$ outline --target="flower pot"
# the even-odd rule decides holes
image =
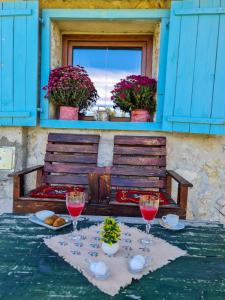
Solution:
[[[136,109],[131,112],[131,122],[146,122],[150,121],[150,115],[148,111],[143,109]]]
[[[60,106],[60,110],[59,119],[62,120],[78,120],[78,117],[79,107],[64,106]]]
[[[119,249],[119,242],[115,243],[111,245],[108,244],[103,242],[102,245],[102,249],[106,255],[107,254],[109,256],[111,256],[115,254]]]

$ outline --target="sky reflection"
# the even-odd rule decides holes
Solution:
[[[134,74],[138,75],[141,74],[142,49],[130,49],[122,48],[124,49],[112,48],[74,48],[73,53],[73,65],[79,65],[84,67],[88,73],[94,84],[97,90],[100,97],[97,102],[97,106],[111,106],[112,108],[113,103],[111,100],[111,92],[114,86],[120,79],[124,78],[129,75]]]

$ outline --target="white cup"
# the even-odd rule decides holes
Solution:
[[[176,227],[179,221],[179,216],[178,216],[174,214],[169,214],[167,215],[162,217],[163,222],[172,227]]]

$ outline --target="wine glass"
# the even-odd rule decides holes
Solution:
[[[143,218],[146,222],[146,234],[149,235],[150,230],[151,226],[151,222],[155,217],[158,211],[159,203],[159,195],[155,193],[156,194],[146,195],[141,195],[140,198],[139,205],[141,213]],[[152,245],[152,241],[149,236],[140,240],[141,243],[146,246],[148,245]]]
[[[77,233],[77,226],[78,218],[82,212],[84,208],[85,205],[86,195],[84,192],[80,192],[74,191],[76,192],[70,192],[66,194],[66,205],[72,220],[73,226],[72,240],[79,241],[82,239],[82,236],[78,234]]]

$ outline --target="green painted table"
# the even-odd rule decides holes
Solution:
[[[66,228],[55,233],[43,227],[30,223],[27,216],[22,216],[10,214],[0,215],[0,299],[14,300],[77,299],[100,300],[111,299],[89,283],[79,272],[74,269],[56,254],[44,245],[43,238],[49,235],[66,233],[70,231],[71,227]],[[168,231],[155,224],[152,229],[153,234],[187,251],[189,255],[179,258],[175,261],[133,283],[113,298],[117,300],[122,299],[188,299],[192,300],[199,299],[225,299],[225,230],[221,225],[205,223],[187,223],[185,230],[178,232]],[[98,221],[94,218],[84,218],[80,223],[81,227],[90,226]],[[143,224],[137,224],[141,219],[132,219],[130,226],[137,226],[144,229]]]

